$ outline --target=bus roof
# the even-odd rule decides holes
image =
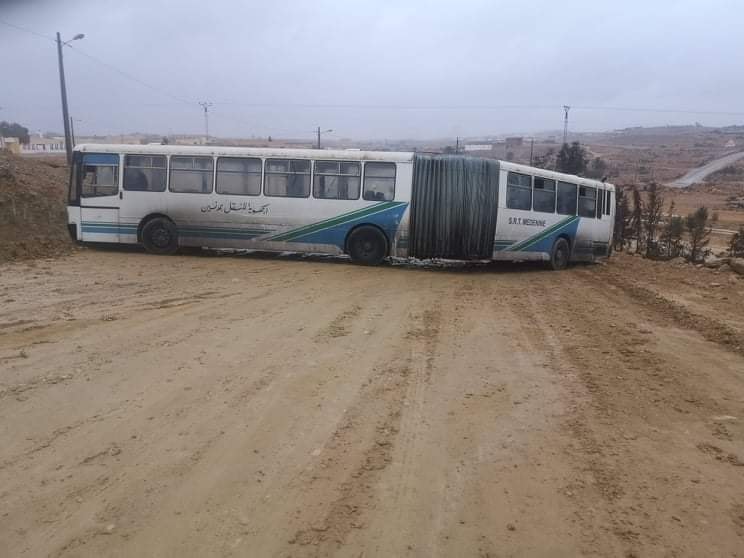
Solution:
[[[203,146],[160,145],[112,144],[80,144],[75,147],[75,151],[84,152],[107,153],[142,154],[225,156],[243,156],[289,158],[304,158],[344,160],[358,160],[404,162],[409,162],[413,160],[414,153],[410,152],[365,151],[357,150],[326,150],[290,148],[265,148],[218,146],[207,145]]]

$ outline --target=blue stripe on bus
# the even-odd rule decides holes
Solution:
[[[572,245],[577,232],[578,226],[580,219],[578,216],[571,216],[553,225],[526,239],[519,241],[509,241],[511,244],[505,244],[506,241],[496,241],[494,248],[497,251],[530,252],[541,252],[550,253],[555,241],[561,234],[569,237]]]
[[[393,240],[401,219],[409,204],[404,202],[385,207],[378,211],[346,219],[341,222],[292,238],[290,242],[315,244],[334,245],[343,250],[348,232],[354,227],[361,224],[372,224],[377,226],[385,232],[389,239]]]
[[[83,164],[98,165],[119,165],[119,154],[107,154],[85,153],[83,156]]]

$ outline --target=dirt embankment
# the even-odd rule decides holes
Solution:
[[[72,246],[67,232],[65,202],[67,177],[68,171],[64,161],[57,159],[31,159],[14,156],[0,152],[0,261],[58,255],[69,252]]]

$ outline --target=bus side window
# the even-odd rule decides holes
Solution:
[[[315,161],[313,189],[313,197],[321,199],[354,200],[359,199],[360,188],[361,162]]]
[[[534,180],[533,203],[533,210],[541,212],[551,213],[555,213],[556,195],[556,182],[553,180],[547,179],[540,177],[535,177]]]
[[[506,205],[508,209],[531,210],[532,194],[532,176],[521,174],[513,172],[509,172],[507,176],[507,195]]]
[[[124,180],[123,184],[124,190],[133,191],[139,191],[162,192],[166,190],[166,169],[167,165],[166,156],[162,155],[126,155],[124,166]]]
[[[118,192],[119,156],[115,154],[91,154],[87,153],[83,155],[82,166],[82,189],[81,193],[82,197],[95,197],[116,195]]]
[[[291,159],[270,159],[266,161],[265,172],[264,194],[267,196],[305,198],[310,196],[310,184],[311,164],[310,160]]]
[[[575,184],[563,182],[559,182],[558,185],[557,208],[557,213],[564,215],[576,215],[577,209],[577,187]]]
[[[597,192],[595,188],[586,186],[579,186],[579,202],[578,215],[584,217],[595,217],[596,209],[596,200]]]
[[[367,162],[364,167],[364,178],[363,199],[370,201],[392,201],[395,196],[395,189],[396,167],[395,163],[379,162]]]
[[[216,191],[218,194],[239,195],[248,195],[257,196],[261,194],[262,171],[262,159],[251,158],[220,157],[217,161],[217,174]]]
[[[170,163],[170,175],[169,188],[171,192],[182,193],[201,193],[208,194],[212,192],[213,182],[213,158],[211,157],[172,156]]]
[[[606,207],[605,212],[607,215],[611,215],[611,204],[612,196],[611,198],[612,192],[607,190],[606,195]]]

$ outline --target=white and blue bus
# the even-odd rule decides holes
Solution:
[[[75,147],[69,190],[68,213],[69,231],[74,240],[86,243],[141,243],[149,253],[170,254],[182,247],[347,254],[357,263],[376,264],[388,257],[428,259],[479,260],[541,260],[560,270],[571,261],[589,261],[610,255],[615,207],[612,184],[497,160],[398,152],[151,145],[89,145]]]

